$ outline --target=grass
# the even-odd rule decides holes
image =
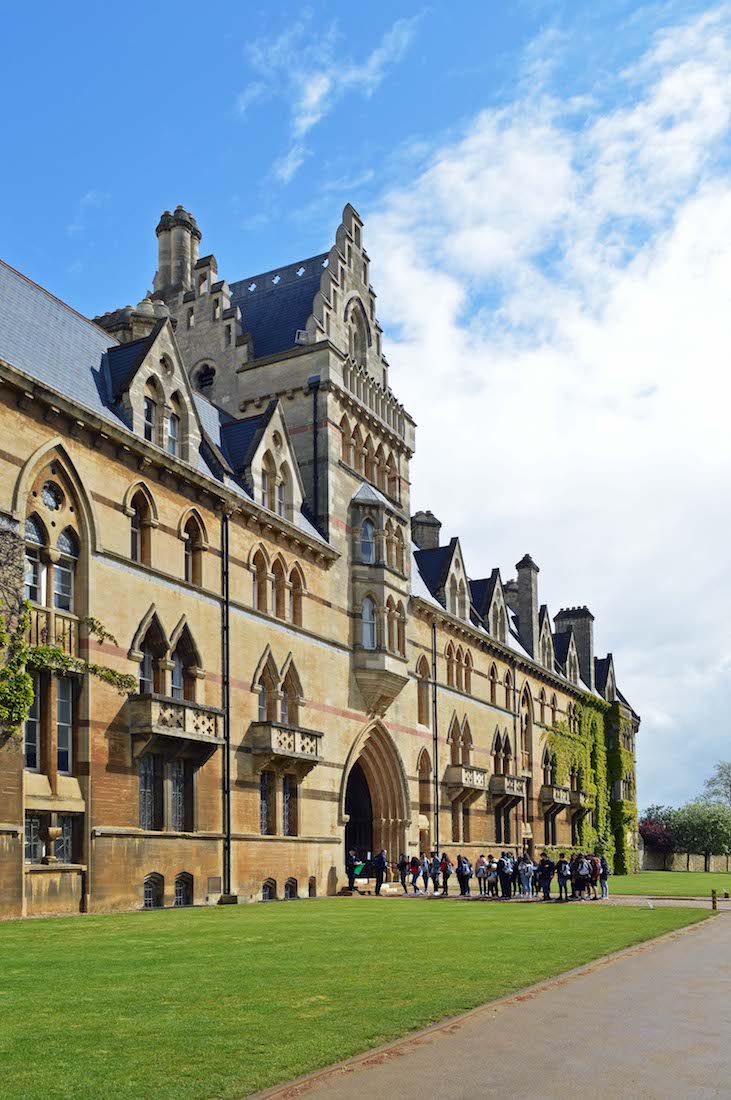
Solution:
[[[641,895],[677,897],[710,897],[711,890],[716,889],[721,898],[725,890],[731,891],[731,874],[684,871],[647,871],[629,875],[609,877],[609,891],[614,894]]]
[[[231,1100],[330,1063],[614,951],[701,920],[708,914],[692,909],[432,903],[387,900],[330,900],[7,923],[0,926],[0,1096],[5,1100],[140,1100]]]

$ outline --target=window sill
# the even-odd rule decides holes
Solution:
[[[72,864],[59,862],[46,864],[40,863],[26,863],[24,867],[25,873],[52,873],[56,872],[65,873],[79,873],[87,871],[87,866],[80,864]]]

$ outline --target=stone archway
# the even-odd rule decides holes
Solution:
[[[340,823],[345,826],[345,842],[359,849],[358,836],[362,842],[370,833],[372,854],[385,847],[390,862],[395,864],[400,853],[406,850],[407,830],[411,823],[409,791],[403,763],[391,736],[381,723],[375,723],[360,734],[352,746],[344,769],[340,797]],[[351,827],[351,810],[355,811]]]

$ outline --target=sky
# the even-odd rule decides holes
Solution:
[[[638,802],[679,803],[697,794],[718,759],[731,759],[727,706],[731,678],[729,297],[731,293],[731,5],[540,0],[348,5],[255,2],[207,11],[199,4],[126,4],[123,18],[101,4],[15,6],[4,16],[4,86],[11,91],[0,125],[0,256],[90,317],[139,300],[151,285],[156,263],[155,226],[161,212],[183,203],[203,229],[202,253],[215,252],[220,275],[230,282],[329,249],[346,201],[361,213],[392,387],[418,422],[411,505],[437,513],[446,538],[459,535],[470,575],[480,577],[499,565],[506,581],[526,551],[540,564],[539,597],[554,615],[562,605],[588,604],[594,614],[596,652],[613,652],[620,688],[643,718],[638,743]]]

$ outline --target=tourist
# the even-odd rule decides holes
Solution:
[[[474,874],[471,862],[468,857],[463,857],[464,892],[466,896],[471,896],[470,880],[471,880]]]
[[[381,849],[373,861],[376,879],[376,887],[375,892],[376,896],[380,896],[381,890],[385,875],[388,869],[387,853],[385,849]]]
[[[518,860],[518,871],[521,889],[521,895],[525,898],[531,897],[531,886],[535,868],[532,860],[527,853],[523,853]]]
[[[578,869],[579,853],[574,852],[570,860],[570,865],[572,889],[571,898],[573,900],[577,900],[579,896],[578,891],[579,882],[578,873]]]
[[[478,858],[475,865],[475,872],[478,882],[479,892],[480,896],[487,896],[487,880],[489,864],[483,853]]]
[[[576,888],[577,894],[580,900],[585,900],[585,896],[588,892],[591,875],[591,868],[587,857],[582,853],[578,853],[576,867]]]
[[[407,877],[409,870],[409,861],[405,853],[401,853],[397,865],[401,884],[405,894],[408,894],[407,883]]]
[[[431,867],[430,861],[426,853],[422,852],[420,858],[420,862],[421,872],[424,884],[424,894],[428,894],[428,888],[430,879]]]
[[[515,858],[512,859],[511,888],[511,892],[512,896],[517,896],[520,891],[519,860]]]
[[[598,894],[597,890],[601,869],[600,858],[596,852],[588,858],[591,870],[590,881],[591,892],[592,892],[591,900],[598,900]]]
[[[441,861],[437,851],[434,851],[432,856],[431,867],[431,876],[435,895],[437,895],[440,887]]]
[[[448,896],[448,882],[454,868],[445,851],[443,852],[440,864],[440,868],[443,879],[443,896]]]
[[[358,861],[355,849],[350,849],[346,858],[346,870],[348,881],[348,887],[351,892],[356,890],[355,885],[356,868]]]
[[[511,893],[512,863],[507,853],[503,851],[497,862],[497,872],[499,880],[502,900],[510,899]]]
[[[551,882],[555,868],[553,861],[549,858],[548,853],[544,851],[538,866],[538,875],[542,889],[544,901],[550,901],[550,896]]]
[[[488,856],[487,891],[488,895],[497,899],[498,893],[498,881],[497,862],[491,853]]]
[[[412,883],[414,894],[420,894],[421,892],[418,887],[418,880],[421,873],[421,863],[419,858],[414,855],[410,861],[410,870],[412,878]]]
[[[605,855],[601,855],[600,860],[600,874],[599,878],[601,889],[601,896],[602,900],[608,899],[609,895],[608,886],[608,877],[612,873]]]
[[[568,884],[571,878],[571,865],[562,851],[556,864],[557,880],[559,893],[558,902],[564,901],[568,902],[569,898],[568,893]]]
[[[458,853],[456,865],[456,874],[459,886],[460,895],[463,896],[465,893],[465,880],[464,861],[462,855]]]

